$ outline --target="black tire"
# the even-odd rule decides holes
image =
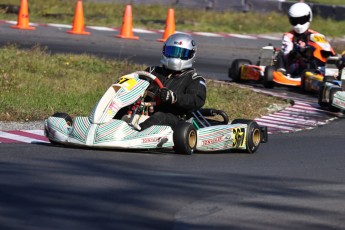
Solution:
[[[265,68],[263,80],[263,84],[265,88],[272,88],[274,87],[273,74],[273,72],[277,69],[273,66],[268,66]]]
[[[246,124],[248,128],[247,127],[246,140],[246,149],[243,151],[247,153],[252,153],[256,152],[260,145],[262,138],[261,130],[259,125],[254,121],[252,120],[240,119],[236,119],[232,121],[231,124]]]
[[[242,65],[247,64],[252,64],[250,60],[244,59],[235,59],[232,63],[230,68],[229,69],[228,73],[228,77],[233,79],[233,81],[238,83],[241,82],[241,74],[240,69]]]
[[[173,135],[174,149],[175,153],[180,154],[190,155],[193,154],[196,149],[197,141],[197,131],[194,125],[190,123],[186,122],[179,122],[179,124],[175,127]]]
[[[53,114],[52,117],[55,117],[64,118],[67,124],[67,125],[72,126],[72,121],[73,123],[72,117],[66,113],[61,112],[57,112]],[[49,139],[49,142],[50,140],[51,144],[55,145],[59,145],[61,144],[53,140]]]
[[[327,107],[328,105],[328,103],[327,102],[323,102],[324,89],[325,89],[324,83],[323,82],[318,93],[318,104],[322,107]]]
[[[329,111],[334,112],[340,112],[340,109],[336,107],[332,106],[334,95],[336,92],[341,91],[342,91],[341,88],[336,87],[332,87],[334,88],[331,88],[329,96],[329,102],[330,102],[328,106],[329,110]]]

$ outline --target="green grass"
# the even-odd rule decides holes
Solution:
[[[261,14],[257,13],[221,12],[208,11],[182,8],[175,8],[175,12],[176,30],[183,31],[196,31],[213,32],[236,33],[250,34],[263,33],[282,33],[290,29],[290,25],[286,16],[278,13]],[[29,1],[30,14],[30,22],[45,23],[55,23],[72,24],[76,1],[66,0],[36,0],[34,1]],[[123,13],[125,8],[125,4],[109,3],[101,3],[83,2],[85,24],[89,25],[115,27],[121,27],[122,23]],[[156,29],[164,29],[168,8],[164,6],[133,4],[133,25],[135,28]],[[315,16],[311,27],[316,30],[330,37],[338,37],[344,35],[344,30],[339,28],[344,28],[344,22],[340,21],[326,20]],[[5,20],[17,20],[17,15],[13,14],[5,14],[5,9],[0,12],[0,19]],[[0,0],[0,4],[9,4],[18,5],[20,0]]]
[[[0,66],[0,120],[5,121],[30,121],[41,120],[51,115],[55,112],[60,111],[66,112],[73,116],[78,115],[88,115],[91,111],[93,107],[110,85],[120,76],[139,70],[144,70],[145,66],[132,64],[125,61],[116,61],[98,58],[98,57],[85,54],[82,55],[48,54],[46,50],[39,47],[36,47],[31,50],[25,50],[19,49],[14,46],[9,46],[0,49],[0,63],[7,63]],[[208,80],[207,104],[204,106],[224,110],[228,113],[230,118],[254,118],[268,113],[268,108],[273,104],[281,104],[286,105],[287,103],[279,99],[252,92],[251,90],[238,88],[232,85],[220,84]]]

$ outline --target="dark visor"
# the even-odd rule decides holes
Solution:
[[[295,26],[299,24],[302,25],[310,21],[310,14],[305,16],[299,17],[289,17],[289,22],[290,20],[291,25]]]
[[[163,51],[163,55],[169,58],[179,58],[183,60],[185,60],[189,59],[193,57],[195,51],[179,47],[171,46],[164,46]]]

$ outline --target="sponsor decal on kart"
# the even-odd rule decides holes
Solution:
[[[333,102],[332,104],[337,107],[341,109],[345,110],[345,102],[344,97],[345,92],[338,92],[334,95]]]
[[[244,147],[245,147],[245,128],[234,128],[233,131],[234,138],[233,141],[233,147],[237,148]]]
[[[148,138],[144,138],[142,139],[142,143],[147,143],[158,142],[163,138],[168,138],[166,137],[150,137]]]
[[[218,136],[220,137],[211,138],[213,139],[204,140],[202,141],[202,145],[208,145],[216,143],[221,142],[223,138],[222,136]]]
[[[107,112],[108,115],[111,116],[113,115],[113,111],[117,111],[118,109],[118,108],[114,102],[111,102],[109,106],[109,108]]]

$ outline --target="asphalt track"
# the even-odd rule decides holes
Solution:
[[[328,124],[297,132],[270,135],[268,143],[262,145],[257,153],[251,155],[235,153],[197,154],[190,156],[176,155],[170,152],[142,152],[106,151],[55,147],[45,143],[17,144],[0,144],[0,193],[0,229],[177,229],[345,229],[344,209],[345,182],[344,173],[345,151],[344,132],[345,124],[342,118],[338,118]],[[140,41],[132,41],[116,39],[113,32],[95,31],[89,36],[74,36],[65,33],[63,28],[49,27],[40,27],[35,31],[21,31],[8,28],[8,24],[4,23],[0,25],[0,43],[17,42],[24,47],[29,47],[36,43],[46,46],[53,52],[88,52],[112,58],[126,58],[149,65],[159,62],[161,43],[155,41],[161,34],[140,34]],[[210,37],[195,35],[199,45],[197,67],[204,76],[220,80],[229,80],[226,75],[228,66],[233,58],[244,57],[255,60],[259,47],[271,43],[277,44],[278,40],[256,39],[242,39],[234,37]],[[279,88],[274,91],[296,96],[300,94],[288,89]],[[307,100],[317,100],[308,95]]]

